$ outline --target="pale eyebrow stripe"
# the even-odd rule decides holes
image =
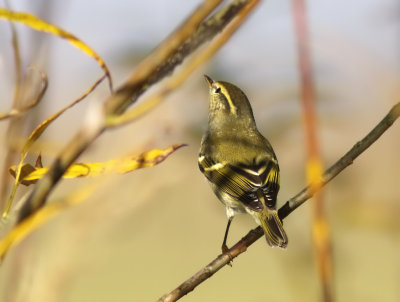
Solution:
[[[232,100],[230,95],[226,89],[223,85],[218,85],[222,92],[225,96],[228,102],[230,108],[230,112],[235,115],[237,114],[237,109]]]

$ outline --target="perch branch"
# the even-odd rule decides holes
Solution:
[[[376,141],[400,116],[400,102],[395,105],[392,108],[386,116],[361,140],[356,143],[347,153],[328,169],[325,172],[321,181],[321,186],[325,185],[340,173],[340,172],[353,163],[353,161]],[[281,219],[285,218],[298,207],[315,194],[310,187],[306,187],[295,196],[286,202],[279,210],[279,216]]]
[[[341,158],[324,173],[319,186],[308,186],[286,202],[279,210],[279,216],[282,220],[292,213],[292,212],[315,194],[317,190],[312,188],[321,188],[325,185],[351,164],[354,160],[377,140],[396,120],[400,115],[400,101],[389,112],[374,128],[371,132],[366,135],[362,140],[358,142]],[[172,291],[159,299],[158,302],[171,302],[179,299],[193,290],[199,285],[213,275],[224,266],[242,253],[246,251],[249,246],[263,236],[263,231],[260,226],[252,230],[225,253],[220,255],[207,265]]]

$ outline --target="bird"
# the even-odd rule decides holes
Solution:
[[[276,209],[277,197],[280,185],[279,165],[274,151],[268,140],[261,134],[257,128],[250,102],[242,90],[229,82],[212,80],[209,76],[204,75],[209,87],[209,107],[208,126],[202,138],[198,159],[199,168],[209,182],[214,193],[225,206],[228,220],[221,249],[224,254],[229,250],[226,244],[230,226],[234,216],[238,213],[249,213],[263,229],[267,243],[273,247],[287,248],[288,239],[281,220]]]

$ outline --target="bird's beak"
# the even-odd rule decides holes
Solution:
[[[210,76],[204,75],[205,79],[207,82],[210,88],[212,88],[212,84],[215,82],[209,77]]]

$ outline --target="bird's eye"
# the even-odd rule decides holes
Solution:
[[[221,88],[219,87],[215,89],[215,93],[220,93],[221,92]]]

